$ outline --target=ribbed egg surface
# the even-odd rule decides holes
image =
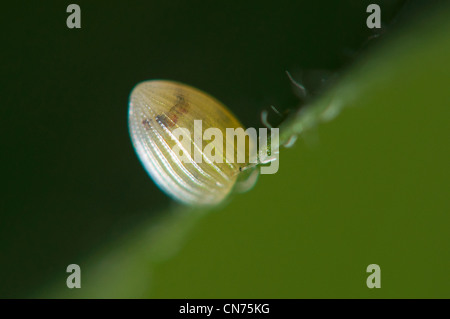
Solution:
[[[213,160],[203,153],[204,147],[211,141],[199,141],[194,136],[194,120],[202,120],[202,134],[208,127],[219,128],[223,135],[224,154],[226,144],[231,142],[226,139],[226,128],[237,128],[243,126],[224,105],[211,96],[195,88],[178,82],[163,80],[152,80],[140,83],[133,89],[130,96],[128,120],[131,139],[139,158],[146,170],[158,186],[170,196],[181,202],[194,205],[212,205],[221,202],[230,192],[237,178],[241,164],[237,163],[227,163],[224,155],[222,163]],[[175,137],[173,131],[177,128],[186,128],[191,134],[190,142],[191,148],[190,155],[183,160],[174,150],[174,145],[181,145],[180,140]],[[194,149],[202,153],[202,162],[194,161]]]

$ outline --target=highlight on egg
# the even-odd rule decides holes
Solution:
[[[261,173],[278,170],[278,129],[272,129],[268,139],[267,128],[259,128],[260,138],[252,127],[246,130],[233,114],[218,100],[206,93],[188,85],[173,81],[163,80],[151,80],[137,84],[131,93],[129,101],[128,122],[132,143],[141,162],[150,176],[163,191],[177,201],[192,205],[215,205],[223,201],[233,190],[244,191],[250,189],[256,181],[259,173],[258,164],[270,162],[270,166],[261,167]]]

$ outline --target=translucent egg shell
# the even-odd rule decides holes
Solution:
[[[175,200],[192,205],[213,205],[219,203],[230,193],[236,181],[243,164],[234,162],[230,163],[224,159],[222,163],[218,163],[210,159],[202,152],[208,141],[199,141],[194,138],[194,120],[202,120],[202,134],[207,128],[212,127],[220,129],[223,134],[224,151],[229,140],[225,138],[227,128],[238,128],[242,126],[233,114],[220,102],[208,94],[190,86],[178,82],[163,80],[152,80],[139,83],[132,91],[130,96],[128,120],[130,134],[136,153],[148,173],[159,187]],[[200,163],[194,161],[193,151],[187,161],[182,161],[173,149],[177,141],[173,134],[173,130],[179,127],[185,128],[191,132],[191,150],[196,149],[202,153],[203,159]]]

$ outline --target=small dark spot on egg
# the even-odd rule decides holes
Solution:
[[[170,119],[172,123],[172,125],[176,124],[178,120],[178,116],[176,114],[172,114],[170,117]]]
[[[155,118],[158,123],[162,126],[168,127],[170,128],[174,126],[177,122],[178,121],[178,117],[174,114],[170,114],[170,112],[168,117],[166,114],[157,115]]]
[[[160,125],[167,126],[167,118],[165,114],[160,114],[162,115],[157,115],[155,118],[156,120]]]
[[[145,119],[142,121],[142,125],[143,124],[145,129],[148,130],[152,129],[151,128],[151,121],[149,119]]]
[[[170,111],[171,113],[176,112],[180,114],[184,114],[188,112],[188,109],[189,105],[185,98],[183,94],[180,93],[176,95],[177,99],[177,101]]]
[[[184,95],[180,93],[177,95],[177,98],[178,102],[176,102],[180,104],[182,103],[186,103],[185,100]]]

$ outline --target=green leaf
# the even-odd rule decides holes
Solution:
[[[65,286],[65,273],[54,281],[59,283],[36,294],[40,297],[80,297],[233,298],[396,297],[409,298],[450,297],[448,274],[450,255],[448,226],[450,222],[449,182],[450,92],[448,87],[450,78],[450,16],[448,8],[409,28],[405,27],[387,37],[378,47],[366,54],[327,92],[307,108],[293,116],[280,127],[283,141],[293,134],[301,134],[294,147],[281,150],[279,172],[273,175],[262,175],[252,191],[232,197],[228,203],[207,211],[175,206],[156,220],[150,220],[134,233],[106,248],[82,266],[82,289],[70,290]],[[369,289],[366,285],[366,266],[377,263],[381,268],[381,289]]]

